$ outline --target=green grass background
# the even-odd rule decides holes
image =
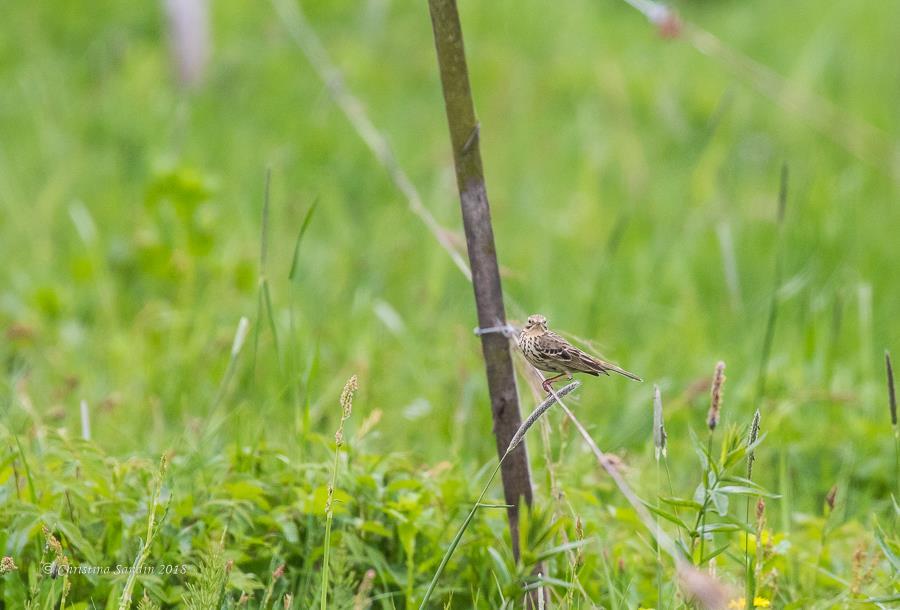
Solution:
[[[471,287],[422,225],[348,123],[266,2],[212,2],[214,51],[205,86],[187,94],[174,83],[159,5],[98,0],[92,3],[5,2],[0,50],[0,309],[3,429],[34,449],[34,476],[54,476],[37,430],[79,432],[78,400],[88,400],[97,449],[110,457],[150,459],[171,448],[237,455],[243,447],[267,447],[298,463],[329,463],[327,441],[339,420],[338,392],[351,373],[361,377],[350,430],[377,408],[384,416],[361,444],[368,453],[404,460],[411,472],[448,460],[461,505],[476,487],[463,484],[495,456]],[[841,519],[861,529],[874,514],[887,514],[896,481],[881,352],[900,345],[897,246],[900,174],[863,162],[803,119],[808,112],[759,95],[747,73],[678,41],[661,40],[639,14],[620,2],[502,0],[461,4],[496,239],[512,319],[543,312],[554,327],[596,340],[603,353],[648,380],[588,379],[573,404],[602,447],[624,455],[640,492],[652,483],[651,400],[654,383],[663,391],[676,484],[689,497],[699,473],[687,433],[704,427],[709,381],[716,360],[728,363],[723,423],[746,425],[758,406],[768,437],[758,454],[757,477],[768,487],[791,489],[791,511],[819,513],[826,490],[839,482],[844,497]],[[682,14],[801,87],[885,132],[896,165],[900,88],[900,4],[880,1],[847,3],[682,1]],[[426,2],[304,2],[310,21],[441,224],[462,233]],[[776,328],[764,396],[757,401],[757,379],[775,272],[779,174],[784,163],[790,168]],[[573,495],[588,494],[598,475],[568,431],[557,431],[552,442]],[[266,169],[272,170],[267,270],[275,325],[257,318],[262,207]],[[241,315],[255,322],[222,404],[225,419],[203,437],[228,361],[232,337]],[[530,438],[539,502],[550,496],[537,434]],[[318,204],[299,249],[297,278],[288,280],[297,233],[312,202]],[[721,235],[732,237],[738,285],[729,287]],[[13,501],[8,460],[4,497]],[[625,505],[611,491],[604,501]]]

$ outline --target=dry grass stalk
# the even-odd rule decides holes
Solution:
[[[264,608],[268,608],[270,600],[272,596],[276,582],[284,576],[285,568],[285,564],[280,564],[273,572],[266,590],[261,607]]]
[[[338,448],[343,445],[344,427],[344,423],[351,416],[352,410],[352,403],[353,397],[358,389],[358,379],[356,375],[352,375],[345,385],[341,393],[340,402],[342,409],[342,413],[338,429],[335,434],[335,441]]]
[[[360,425],[355,435],[355,440],[359,441],[363,439],[377,427],[381,420],[383,415],[383,411],[376,408],[366,417]]]
[[[723,391],[723,386],[726,378],[724,373],[725,363],[721,361],[716,365],[711,391],[711,402],[707,420],[708,427],[711,431],[715,429],[718,423],[722,401]]]
[[[696,600],[708,610],[724,609],[729,598],[728,589],[720,582],[690,565],[668,534],[656,528],[655,521],[642,502],[624,479],[615,464],[597,445],[584,427],[551,387],[551,392],[568,418],[573,424],[595,457],[598,463],[611,477],[620,491],[635,511],[642,523],[655,538],[657,543],[674,561],[682,589],[688,598]],[[542,375],[536,370],[538,378],[544,379]],[[529,377],[529,382],[534,383],[533,379]]]
[[[761,581],[761,573],[764,562],[764,550],[762,537],[766,526],[765,511],[766,506],[762,496],[757,500],[756,511],[756,530],[755,534],[756,550],[755,575],[754,579],[757,584]]]
[[[71,584],[68,577],[69,569],[69,559],[64,553],[61,543],[52,533],[46,525],[42,525],[42,532],[44,536],[47,549],[51,551],[54,556],[51,566],[50,575],[51,579],[55,579],[62,575],[63,579],[63,590],[60,608],[65,608],[65,598],[68,594]]]
[[[519,428],[512,438],[505,453],[507,454],[513,451],[521,442],[527,432],[547,410],[559,401],[560,397],[567,395],[582,384],[578,381],[573,382],[556,391],[539,405],[526,419]]]
[[[563,514],[568,513],[575,521],[575,530],[576,540],[583,541],[584,537],[583,523],[580,516],[575,513],[573,507],[565,500],[565,496],[559,486],[555,463],[551,451],[551,428],[546,418],[542,418],[538,420],[540,427],[545,461],[550,484],[550,490],[554,503],[554,519],[562,518]],[[590,597],[579,580],[574,579],[574,589],[570,589],[565,596],[566,603],[574,605],[574,596],[576,592],[581,595],[586,602],[590,602]],[[570,550],[566,552],[573,574],[583,562],[583,548],[579,546],[575,551]],[[520,365],[516,371],[524,377],[532,374],[536,379],[537,371],[522,357],[515,361]],[[538,391],[540,380],[535,383],[527,383],[536,401],[545,395]],[[560,532],[560,539],[563,544],[568,545],[570,540],[564,528]],[[567,424],[568,420],[563,418],[561,425]]]
[[[853,578],[850,589],[852,594],[855,595],[862,593],[862,589],[873,581],[873,573],[879,562],[878,554],[869,552],[865,543],[861,542],[854,553],[853,560]]]
[[[327,89],[333,100],[345,115],[358,135],[368,147],[378,162],[387,172],[397,188],[404,194],[411,210],[425,225],[464,276],[471,282],[471,272],[461,253],[455,246],[451,231],[442,226],[425,206],[419,193],[412,181],[397,161],[392,149],[386,138],[371,121],[362,102],[347,87],[342,73],[334,64],[315,31],[297,3],[286,0],[270,0],[284,27],[299,47]]]
[[[320,600],[320,610],[325,610],[327,606],[327,600],[329,576],[329,563],[334,493],[341,450],[344,440],[344,423],[351,416],[353,398],[358,388],[358,377],[354,374],[347,381],[341,393],[340,402],[342,410],[340,422],[335,435],[335,451],[331,479],[327,491],[327,496],[325,508],[326,520]]]
[[[563,404],[559,396],[560,392],[568,393],[580,386],[580,382],[575,381],[562,388],[558,392],[551,390],[553,395],[545,400],[542,404],[538,406],[520,427],[514,435],[507,449],[500,458],[497,465],[491,473],[486,483],[464,521],[456,533],[434,574],[432,579],[421,600],[419,610],[425,610],[438,581],[450,558],[459,544],[463,535],[473,518],[478,508],[482,506],[482,502],[487,491],[506,459],[521,441],[528,429],[555,403]]]
[[[838,488],[837,484],[835,484],[829,490],[825,497],[825,504],[829,512],[833,511],[835,507],[836,499]]]
[[[731,596],[728,589],[720,582],[708,574],[683,561],[678,567],[677,572],[681,588],[688,600],[698,603],[709,610],[717,610],[726,608],[728,601]]]

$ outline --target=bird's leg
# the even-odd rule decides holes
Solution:
[[[544,380],[542,384],[542,387],[545,392],[550,392],[550,385],[556,380],[568,374],[564,372],[559,374],[555,376]]]

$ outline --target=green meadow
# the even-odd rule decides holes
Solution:
[[[644,378],[588,377],[564,400],[655,520],[649,528],[558,407],[551,408],[527,434],[535,504],[522,512],[520,559],[512,555],[502,488],[495,480],[456,546],[451,544],[498,460],[471,284],[437,238],[465,257],[465,242],[427,1],[303,0],[308,29],[298,28],[293,0],[210,2],[211,53],[202,83],[186,88],[176,78],[162,2],[6,0],[0,26],[0,551],[0,608],[179,608],[521,608],[528,593],[549,609],[707,608],[656,542],[657,529],[673,540],[679,554],[725,591],[723,608],[897,608],[900,603],[900,436],[891,415],[884,353],[900,356],[900,61],[900,2],[681,0],[676,6],[687,27],[667,39],[636,10],[619,0],[459,0],[507,313],[514,325],[538,311],[560,332]],[[354,95],[440,227],[431,230],[332,96],[334,84]],[[326,84],[303,51],[315,35],[340,73]],[[707,428],[714,369],[721,360],[725,375],[718,426]],[[668,447],[657,456],[653,426],[655,385],[660,391]],[[523,418],[540,402],[522,375],[518,385]],[[341,405],[342,388],[355,374],[359,389]],[[428,586],[446,555],[450,557],[432,592]],[[757,409],[760,434],[747,450]],[[527,366],[512,344],[518,371]]]

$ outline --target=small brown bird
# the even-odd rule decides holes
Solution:
[[[559,374],[545,380],[542,385],[544,391],[549,392],[551,383],[562,377],[572,378],[572,373],[581,372],[597,376],[602,373],[607,375],[611,371],[637,381],[642,381],[639,377],[613,364],[594,357],[577,348],[560,336],[548,329],[546,317],[539,314],[530,315],[525,326],[517,337],[518,346],[529,363],[541,370]]]

